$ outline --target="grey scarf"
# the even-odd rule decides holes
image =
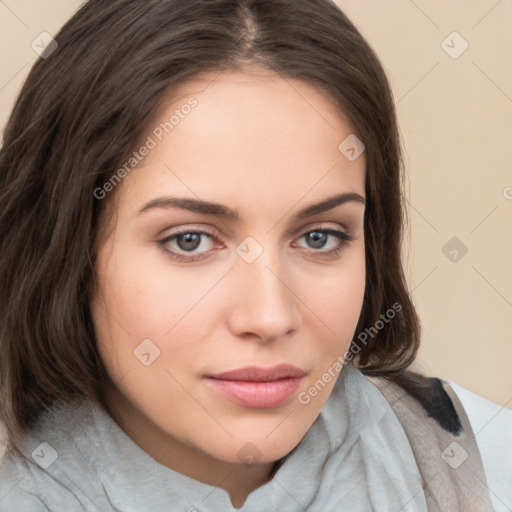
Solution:
[[[48,510],[123,512],[213,511],[218,512],[337,512],[343,510],[354,512],[376,511],[381,512],[492,512],[481,459],[465,412],[453,390],[444,381],[406,374],[396,382],[390,383],[381,378],[368,378],[350,364],[342,369],[331,395],[321,413],[300,443],[284,460],[271,480],[252,492],[240,509],[234,509],[224,489],[199,482],[159,464],[130,439],[98,403],[87,402],[57,406],[36,425],[24,454],[31,465],[30,478],[37,480],[33,485],[34,492],[41,496]],[[48,443],[59,455],[47,469],[37,466],[29,455],[43,442]],[[26,475],[22,485],[32,485]],[[19,502],[18,511],[28,510]]]

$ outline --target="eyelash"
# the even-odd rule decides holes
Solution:
[[[219,241],[217,237],[208,231],[201,230],[187,229],[172,234],[156,242],[160,248],[173,259],[180,261],[191,262],[202,260],[207,257],[214,250],[207,251],[198,255],[186,256],[166,248],[167,244],[181,235],[188,234],[195,234],[206,235],[216,242]],[[318,232],[336,237],[339,243],[336,248],[326,251],[311,251],[314,253],[325,255],[330,259],[335,259],[344,249],[350,245],[354,238],[343,231],[330,228],[318,228],[306,231],[299,236],[299,239],[314,232]]]

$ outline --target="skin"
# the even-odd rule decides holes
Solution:
[[[279,460],[296,447],[320,413],[335,383],[334,378],[306,406],[298,402],[297,395],[312,386],[350,346],[362,307],[365,284],[364,204],[349,202],[297,222],[292,219],[297,211],[339,193],[352,192],[365,196],[365,154],[350,162],[337,147],[353,130],[346,116],[322,92],[305,82],[268,73],[225,72],[199,75],[173,89],[141,134],[141,143],[192,96],[199,102],[120,184],[108,198],[111,208],[106,233],[99,242],[91,309],[99,350],[112,382],[104,385],[102,398],[109,412],[130,438],[157,461],[197,480],[226,489],[234,506],[241,507],[250,492],[270,480]],[[255,409],[236,404],[208,386],[203,376],[252,365],[269,367],[282,363],[290,363],[308,372],[293,397],[280,407]],[[217,202],[238,210],[241,220],[233,221],[174,208],[153,209],[137,215],[142,206],[154,198],[170,195]],[[203,235],[198,248],[189,250],[175,239],[160,247],[156,242],[182,229],[205,230],[217,236],[218,241]],[[338,255],[325,254],[339,245],[338,239],[329,234],[323,245],[315,245],[306,234],[321,228],[342,230],[355,238]],[[144,339],[151,339],[161,354],[147,367],[133,353]],[[250,235],[264,251],[250,264],[235,250]],[[243,465],[239,452],[249,441],[257,448],[256,464]],[[193,262],[176,261],[164,249],[186,255],[206,256]]]

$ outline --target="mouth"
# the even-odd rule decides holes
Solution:
[[[206,376],[205,380],[212,389],[231,401],[243,406],[256,409],[277,407],[286,403],[296,391],[307,372],[292,365],[280,365],[269,368],[264,368],[252,366]]]

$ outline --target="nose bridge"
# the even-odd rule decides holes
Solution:
[[[265,339],[275,338],[297,328],[300,321],[295,296],[292,292],[293,286],[289,281],[289,274],[285,269],[285,263],[277,251],[261,247],[254,260],[254,251],[251,257],[247,257],[250,252],[259,249],[249,241],[248,245],[240,244],[243,249],[250,249],[245,253],[240,253],[235,264],[235,270],[233,274],[235,291],[232,321],[232,327],[239,333],[253,333]]]

